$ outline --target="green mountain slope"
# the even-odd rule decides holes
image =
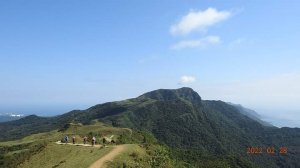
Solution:
[[[228,104],[233,106],[237,108],[239,111],[241,113],[256,121],[265,126],[273,127],[273,125],[267,122],[260,119],[261,117],[256,111],[246,108],[239,104],[228,103]]]
[[[171,89],[162,89],[146,93],[136,98],[117,102],[112,102],[94,106],[86,110],[69,112],[63,115],[51,118],[42,118],[35,116],[30,116],[20,120],[0,124],[1,140],[19,138],[29,134],[57,129],[61,128],[65,123],[72,122],[79,122],[85,124],[90,124],[97,120],[106,123],[115,127],[125,127],[146,130],[154,135],[159,142],[168,146],[171,152],[172,158],[182,165],[200,167],[285,167],[282,165],[287,165],[287,167],[300,167],[298,160],[300,160],[299,148],[300,144],[300,129],[267,127],[260,122],[242,113],[240,109],[221,101],[211,101],[203,100],[196,92],[189,88]],[[276,149],[276,153],[271,155],[265,152],[262,154],[247,154],[247,147],[257,147],[266,148],[271,147]],[[279,154],[280,147],[288,147],[288,154]],[[2,130],[11,130],[6,133]]]

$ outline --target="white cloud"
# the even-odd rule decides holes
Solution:
[[[216,24],[229,18],[232,14],[230,11],[218,11],[217,9],[213,8],[209,8],[203,11],[199,10],[200,11],[195,11],[191,10],[187,15],[183,16],[179,22],[178,23],[171,26],[170,31],[171,34],[175,35],[179,34],[180,35],[185,35],[197,30],[199,31],[203,31],[207,29],[208,27]]]
[[[195,82],[196,78],[193,76],[189,76],[185,75],[181,77],[180,80],[179,84],[187,84]]]
[[[171,49],[177,50],[187,48],[192,48],[201,47],[203,48],[209,45],[212,45],[219,44],[221,40],[220,39],[218,36],[208,36],[201,39],[195,40],[184,40],[177,43],[171,46]]]

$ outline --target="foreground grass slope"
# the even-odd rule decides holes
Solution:
[[[159,145],[147,144],[149,145],[141,144],[130,144],[126,146],[125,150],[112,161],[107,163],[107,167],[110,168],[117,168],[128,167],[132,168],[136,167],[141,168],[154,168],[159,167],[168,168],[181,167],[185,166],[180,163],[176,164],[175,161],[170,158],[170,154],[168,150],[163,146]]]
[[[12,141],[0,142],[1,157],[0,163],[0,167],[7,168],[11,168],[15,167],[22,168],[50,168],[63,167],[67,168],[76,167],[81,167],[83,168],[91,166],[95,162],[101,160],[103,158],[107,158],[109,162],[103,162],[104,166],[113,167],[123,166],[124,162],[129,167],[135,167],[138,165],[141,167],[151,167],[154,165],[167,165],[172,168],[173,163],[170,158],[166,147],[159,145],[151,133],[125,128],[120,128],[112,127],[102,123],[96,122],[92,125],[86,125],[69,123],[59,130],[55,130],[48,132],[30,135],[19,140]],[[65,136],[65,135],[76,136],[76,144],[57,144],[56,142]],[[82,146],[82,141],[84,136],[88,136],[88,143],[90,143],[91,136],[96,136],[97,141],[95,146]],[[102,139],[105,136],[112,137],[117,144],[103,144]],[[122,146],[122,150],[115,152],[112,158],[108,157],[114,150]]]
[[[52,143],[47,145],[45,149],[35,155],[34,155],[28,160],[22,163],[17,167],[22,168],[47,168],[64,167],[68,168],[75,167],[80,167],[84,168],[87,167],[97,160],[101,157],[108,153],[112,148],[113,147],[106,148],[86,147],[82,146],[64,145],[59,145]]]
[[[59,166],[66,167],[73,167],[77,165],[80,167],[86,167],[91,164],[102,156],[106,154],[111,150],[112,146],[107,148],[102,148],[88,147],[68,145],[59,145],[54,142],[61,140],[66,134],[70,136],[75,135],[76,137],[76,143],[83,143],[83,136],[89,136],[88,143],[92,142],[91,141],[91,136],[95,136],[97,139],[97,144],[101,144],[101,137],[105,136],[109,136],[113,135],[115,140],[119,138],[122,135],[126,135],[130,137],[132,130],[125,128],[114,128],[101,123],[95,123],[94,125],[90,125],[74,124],[70,123],[65,125],[62,129],[43,133],[35,134],[28,136],[18,140],[12,141],[0,142],[0,149],[1,153],[0,157],[0,167],[6,167],[4,168],[13,167],[55,167]]]

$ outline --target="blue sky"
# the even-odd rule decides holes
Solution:
[[[300,52],[299,48],[300,40],[300,1],[294,1],[218,1],[174,0],[158,1],[119,1],[115,0],[97,1],[93,0],[83,1],[68,0],[56,1],[10,0],[12,1],[0,1],[0,112],[33,113],[44,115],[51,115],[66,112],[73,109],[83,109],[95,104],[135,97],[147,91],[162,88],[177,88],[185,86],[191,87],[200,94],[203,99],[210,99],[228,101],[241,104],[257,111],[268,120],[280,126],[300,126]]]

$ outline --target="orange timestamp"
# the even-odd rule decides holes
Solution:
[[[261,154],[265,153],[270,154],[277,154],[275,153],[283,154],[287,154],[288,150],[288,148],[286,147],[281,147],[277,148],[273,147],[248,147],[246,150],[248,155],[249,154]]]

